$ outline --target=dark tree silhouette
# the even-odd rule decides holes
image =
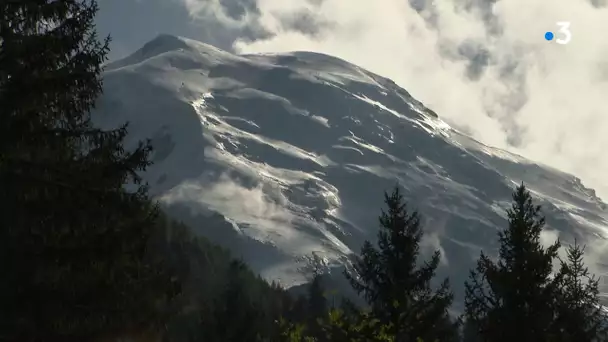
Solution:
[[[470,281],[465,283],[465,292],[466,320],[477,329],[482,341],[548,341],[551,335],[556,307],[556,299],[559,289],[560,276],[552,277],[552,265],[557,256],[560,245],[559,241],[547,248],[541,246],[540,237],[545,221],[540,212],[540,207],[533,204],[531,196],[523,184],[514,191],[512,208],[507,211],[509,224],[506,230],[499,232],[499,240],[500,244],[498,261],[493,261],[482,252],[475,271],[471,271]]]
[[[431,283],[440,261],[440,255],[437,250],[428,262],[418,267],[419,245],[424,232],[417,212],[409,213],[399,188],[397,186],[390,195],[385,193],[385,201],[388,211],[383,210],[380,219],[380,230],[378,234],[378,248],[374,247],[370,242],[366,242],[354,263],[355,274],[346,274],[354,289],[365,297],[371,308],[371,315],[386,327],[386,333],[400,342],[416,341],[421,338],[427,341],[452,341],[455,337],[455,327],[450,321],[448,311],[453,298],[446,279],[437,290],[432,290]]]
[[[85,341],[104,335],[110,336],[160,326],[165,314],[163,307],[176,291],[161,261],[147,254],[148,240],[156,223],[157,208],[149,199],[137,173],[147,167],[150,147],[143,143],[128,152],[123,146],[127,126],[106,131],[93,127],[89,113],[102,89],[101,66],[108,50],[108,38],[101,43],[97,38],[93,21],[97,8],[95,1],[67,0],[22,0],[18,1],[0,1],[0,190],[0,272],[3,277],[0,288],[0,341]],[[132,191],[125,191],[125,185],[131,185]]]
[[[560,275],[560,293],[558,298],[557,317],[554,329],[555,341],[566,341],[581,342],[604,341],[608,340],[608,315],[599,300],[599,279],[591,274],[583,261],[584,247],[576,243],[569,247],[567,253],[567,260],[561,262]]]

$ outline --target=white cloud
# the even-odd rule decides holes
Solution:
[[[550,247],[552,245],[558,240],[559,236],[559,232],[555,230],[547,229],[543,229],[545,230],[541,231],[540,238],[540,242],[543,247],[546,248]]]
[[[608,256],[605,254],[608,247],[608,241],[602,239],[598,239],[594,241],[589,241],[583,244],[585,253],[584,256],[586,266],[589,268],[590,273],[600,278],[600,290],[605,293],[608,291]],[[565,251],[562,258],[566,258]]]
[[[292,221],[296,218],[286,207],[286,199],[275,189],[268,188],[264,189],[262,185],[250,188],[244,186],[224,174],[216,182],[209,184],[197,181],[185,182],[176,187],[162,197],[162,202],[169,204],[189,203],[190,209],[201,213],[208,212],[206,208],[210,208],[225,215],[238,222],[245,222],[256,226],[259,231],[265,230],[263,234],[275,234],[279,233],[288,239],[291,232]]]
[[[218,1],[184,0],[195,13],[215,13],[231,25],[256,25],[273,34],[268,39],[236,42],[235,47],[241,52],[269,52],[307,50],[335,55],[392,79],[446,119],[486,143],[507,148],[512,141],[520,144],[509,148],[530,158],[547,163],[577,175],[608,199],[608,185],[602,178],[608,171],[608,161],[604,151],[608,144],[608,104],[605,97],[608,92],[608,40],[604,36],[608,31],[608,9],[592,6],[603,2],[587,0],[507,0],[498,1],[472,0],[434,1],[409,0],[349,0],[256,0],[259,13],[236,19],[227,17]],[[573,37],[570,45],[560,45],[543,40],[545,31],[557,31],[556,21],[570,21]],[[293,18],[304,12],[311,27],[328,21],[313,36],[286,29],[285,18]],[[476,73],[475,67],[485,70],[476,81],[466,75]],[[478,61],[471,67],[471,59]]]

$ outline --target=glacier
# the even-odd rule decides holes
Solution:
[[[347,267],[350,254],[358,252],[363,240],[375,240],[384,191],[399,183],[403,188],[411,209],[420,210],[426,230],[422,248],[424,255],[438,248],[442,254],[439,276],[449,276],[457,298],[461,298],[464,283],[481,250],[493,255],[497,246],[497,230],[506,227],[505,213],[514,186],[524,181],[534,195],[547,218],[546,240],[550,242],[558,237],[565,242],[579,241],[601,247],[608,234],[608,211],[604,202],[574,176],[501,149],[486,146],[451,127],[394,82],[338,58],[311,52],[272,54],[238,55],[189,39],[162,34],[126,58],[105,65],[104,91],[93,117],[105,129],[129,122],[128,145],[149,138],[154,148],[153,165],[143,174],[151,192],[169,214],[185,222],[195,231],[224,246],[243,259],[263,277],[290,287],[307,282],[311,260],[332,272]],[[590,260],[593,271],[605,272],[600,250]]]

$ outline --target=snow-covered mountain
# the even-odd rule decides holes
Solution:
[[[130,121],[130,142],[150,138],[155,148],[154,164],[145,175],[151,189],[170,213],[190,224],[195,230],[228,247],[266,278],[277,280],[288,286],[304,282],[306,261],[313,253],[330,267],[343,265],[351,252],[358,251],[363,240],[375,238],[383,193],[398,182],[404,187],[407,200],[424,215],[427,232],[425,246],[429,250],[439,248],[444,256],[440,274],[450,276],[455,292],[460,293],[469,269],[482,250],[495,251],[497,229],[505,227],[505,214],[514,185],[525,182],[543,205],[549,227],[546,236],[550,240],[558,236],[563,240],[598,241],[606,236],[608,212],[604,203],[575,177],[504,151],[487,146],[453,129],[430,110],[393,82],[340,59],[318,53],[296,52],[287,54],[235,55],[202,43],[162,34],[130,56],[107,65],[105,75],[105,92],[98,106],[97,120],[108,128]]]

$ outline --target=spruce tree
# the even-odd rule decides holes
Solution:
[[[560,290],[558,298],[557,317],[554,327],[554,341],[581,342],[604,341],[608,340],[608,316],[599,302],[599,279],[590,273],[583,260],[584,252],[584,247],[576,243],[567,249],[567,259],[561,262],[560,275]]]
[[[339,309],[333,309],[328,312],[327,317],[322,321],[323,337],[317,341],[338,342],[396,342],[401,340],[395,334],[393,328],[390,323],[386,324],[381,322],[369,312],[365,311],[360,311],[355,315],[350,315]],[[414,342],[419,342],[415,339]]]
[[[126,126],[106,131],[95,128],[91,123],[90,112],[102,90],[101,71],[108,49],[108,38],[101,43],[97,38],[93,21],[97,8],[95,1],[77,0],[5,0],[0,2],[0,275],[0,341],[85,341],[105,336],[109,337],[160,327],[164,319],[164,306],[175,293],[170,275],[158,259],[147,251],[148,241],[156,224],[158,209],[149,199],[137,173],[147,167],[150,147],[144,143],[128,152],[122,145],[127,132]],[[125,184],[134,185],[135,191],[125,191]]]
[[[385,332],[399,342],[415,342],[419,338],[429,341],[452,341],[456,334],[454,325],[445,323],[450,321],[448,311],[453,299],[447,279],[443,281],[436,291],[430,285],[440,261],[440,255],[437,250],[428,262],[419,263],[419,245],[423,235],[423,231],[419,215],[416,211],[409,213],[399,188],[395,187],[391,195],[385,193],[385,201],[388,211],[383,211],[379,218],[380,228],[378,235],[378,248],[374,247],[369,241],[365,242],[360,255],[356,257],[354,264],[354,274],[345,274],[355,290],[366,299],[370,307],[372,317],[378,320],[381,326],[386,327]]]
[[[212,342],[235,341],[258,341],[262,330],[263,313],[259,308],[258,298],[253,298],[252,292],[244,278],[246,274],[247,267],[241,260],[234,260],[230,264],[225,277],[223,289],[215,300],[213,317],[216,331],[213,334],[205,336],[204,340]]]
[[[307,333],[311,336],[320,336],[321,330],[319,320],[325,317],[328,311],[328,306],[327,299],[325,296],[325,291],[322,282],[322,275],[316,272],[309,286],[308,290],[306,314],[307,314]]]
[[[481,337],[479,333],[479,329],[475,323],[469,320],[465,320],[463,324],[462,329],[462,342],[481,342]]]
[[[552,266],[560,246],[559,240],[547,248],[541,246],[540,237],[545,221],[540,212],[540,206],[534,205],[530,194],[523,184],[514,191],[512,207],[507,211],[509,227],[498,234],[500,243],[498,260],[494,261],[482,252],[475,270],[471,271],[470,280],[465,283],[465,316],[470,325],[477,328],[481,341],[499,342],[504,341],[526,341],[535,342],[550,341],[555,316],[556,300],[559,288],[560,276],[552,277]]]

